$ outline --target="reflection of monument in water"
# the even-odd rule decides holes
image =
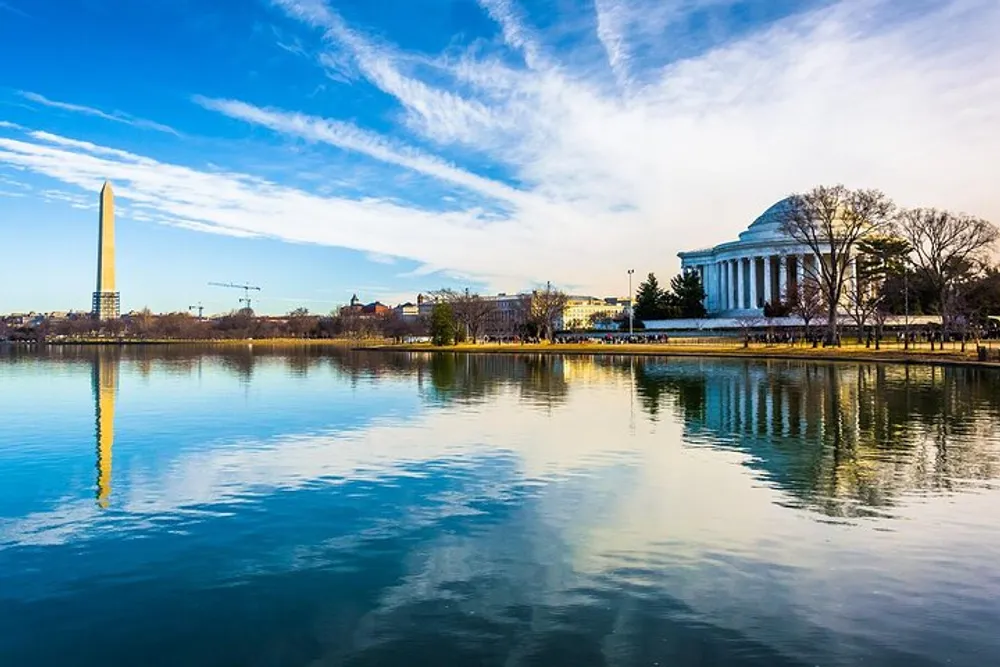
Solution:
[[[116,351],[98,350],[93,364],[92,381],[95,402],[96,424],[96,466],[97,470],[96,499],[99,506],[107,507],[110,499],[112,476],[112,452],[114,440],[114,421],[120,359]]]
[[[973,369],[893,366],[877,364],[806,364],[779,361],[757,362],[680,361],[640,363],[635,384],[642,406],[654,417],[662,405],[669,405],[683,421],[686,442],[730,448],[750,455],[745,464],[806,505],[835,517],[879,513],[893,506],[902,494],[949,492],[1000,476],[1000,450],[992,433],[992,417],[1000,408],[1000,375]]]

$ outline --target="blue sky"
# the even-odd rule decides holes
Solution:
[[[239,294],[207,286],[208,281],[250,281],[263,287],[257,309],[280,314],[299,305],[324,312],[357,294],[393,303],[444,285],[511,292],[550,280],[571,291],[606,295],[626,292],[626,268],[669,274],[677,270],[676,251],[727,241],[779,198],[822,182],[881,188],[903,205],[940,205],[1000,221],[995,161],[1000,149],[1000,5],[994,0],[462,0],[150,0],[141,3],[122,0],[0,0],[0,199],[0,225],[6,253],[0,267],[0,311],[88,308],[95,275],[97,191],[107,177],[118,194],[119,285],[124,309],[178,310],[201,301],[211,313],[236,307]]]

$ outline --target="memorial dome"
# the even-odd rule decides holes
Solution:
[[[739,241],[761,241],[783,239],[788,236],[781,231],[783,217],[791,205],[791,196],[777,202],[771,206],[753,221],[746,230],[739,235]]]

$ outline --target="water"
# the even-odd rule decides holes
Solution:
[[[37,352],[0,350],[0,665],[260,665],[708,665],[777,667],[799,665],[1000,665],[1000,372],[974,369],[721,360],[365,354],[315,350],[276,352],[239,346],[226,348],[68,349]]]

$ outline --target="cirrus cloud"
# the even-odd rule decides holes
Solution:
[[[195,96],[201,107],[293,141],[305,141],[340,165],[360,156],[403,185],[393,198],[310,192],[236,171],[198,169],[76,139],[35,132],[22,139],[0,139],[0,161],[94,191],[105,177],[117,182],[119,195],[141,208],[192,229],[350,247],[369,254],[414,259],[427,271],[441,270],[482,279],[495,289],[517,289],[547,279],[580,291],[615,292],[625,268],[671,271],[678,251],[729,240],[776,199],[822,182],[882,188],[904,205],[937,205],[1000,219],[992,166],[1000,147],[1000,43],[1000,6],[989,0],[930,0],[901,9],[887,0],[841,0],[786,14],[755,26],[728,26],[711,46],[679,59],[657,53],[637,19],[652,0],[602,0],[589,6],[591,34],[579,38],[577,48],[595,47],[605,60],[575,59],[567,46],[530,25],[530,14],[509,0],[481,0],[484,12],[497,23],[497,41],[434,55],[411,53],[368,35],[321,0],[271,0],[304,33],[318,31],[325,45],[315,64],[346,61],[395,108],[391,130],[273,105],[271,101]],[[684,22],[683,12],[727,10],[723,0],[690,0],[659,20],[667,28]],[[355,84],[339,83],[338,94],[351,95]]]

